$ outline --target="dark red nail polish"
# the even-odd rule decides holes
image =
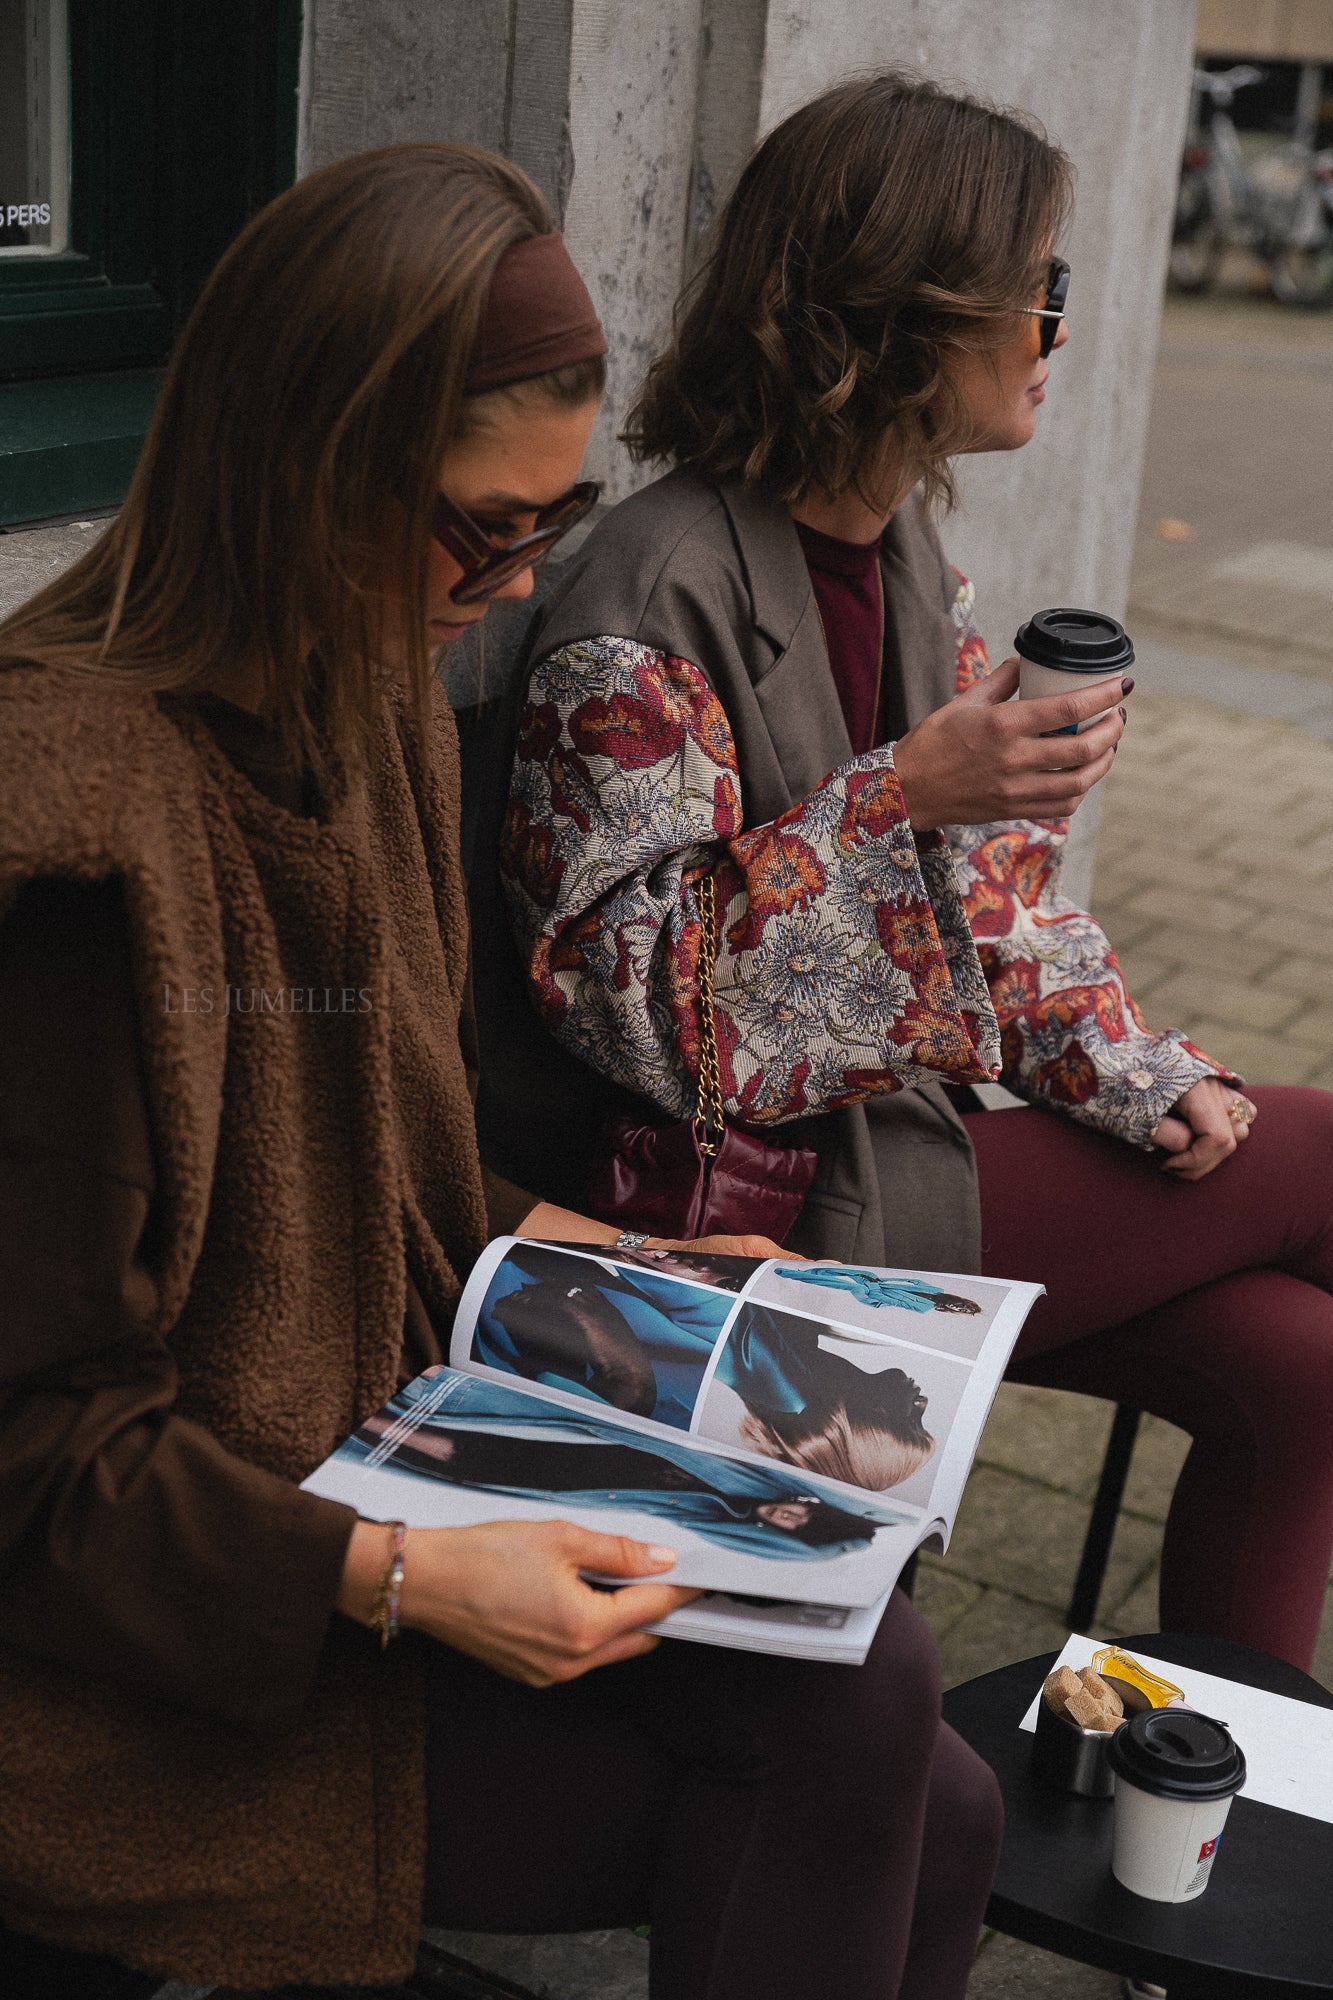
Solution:
[[[1126,677],[1122,679],[1122,695],[1127,696],[1132,692],[1135,686],[1135,680],[1131,677]]]
[[[1124,706],[1120,706],[1118,712],[1122,721],[1122,723],[1127,724],[1127,712]]]

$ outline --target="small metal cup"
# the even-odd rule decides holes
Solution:
[[[1111,1798],[1116,1779],[1106,1756],[1112,1732],[1101,1732],[1084,1729],[1071,1719],[1057,1714],[1042,1697],[1038,1703],[1032,1762],[1039,1775],[1055,1786],[1082,1796]]]

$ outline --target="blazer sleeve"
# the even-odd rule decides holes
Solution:
[[[1062,894],[1058,884],[1068,822],[1019,821],[947,828],[964,906],[1002,1034],[1003,1082],[1015,1093],[1146,1149],[1159,1121],[1191,1086],[1205,1076],[1241,1081],[1177,1031],[1151,1032],[1130,994],[1118,959],[1096,920]],[[960,577],[955,609],[960,691],[992,670],[973,618],[973,586]]]
[[[0,1597],[5,1641],[43,1659],[116,1680],[139,1693],[251,1727],[274,1727],[295,1717],[318,1664],[355,1514],[237,1458],[176,1408],[177,1374],[169,1348],[148,1333],[157,1299],[152,1264],[155,1176],[120,886],[38,882],[26,890],[0,931]]]
[[[998,1072],[998,1028],[942,838],[913,836],[888,746],[852,759],[778,820],[747,828],[734,744],[725,711],[694,663],[625,639],[604,637],[568,645],[537,664],[522,717],[499,859],[506,900],[535,1006],[556,1040],[590,1066],[677,1116],[693,1113],[698,1065],[700,919],[695,884],[706,871],[715,874],[719,933],[715,972],[715,1017],[726,1110],[745,1124],[771,1125],[928,1080],[985,1081]]]

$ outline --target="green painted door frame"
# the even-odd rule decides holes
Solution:
[[[122,498],[145,431],[165,357],[209,269],[249,216],[295,177],[301,0],[69,0],[71,176],[71,249],[57,256],[0,260],[0,526],[113,505]]]

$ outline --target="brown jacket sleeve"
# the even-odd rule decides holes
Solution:
[[[319,1657],[355,1514],[231,1456],[205,1429],[173,1412],[178,1383],[170,1350],[147,1332],[155,1302],[152,1249],[155,1178],[120,885],[31,884],[0,930],[0,1612],[7,1641],[34,1654],[117,1679],[136,1691],[256,1727],[279,1725],[299,1708]]]

